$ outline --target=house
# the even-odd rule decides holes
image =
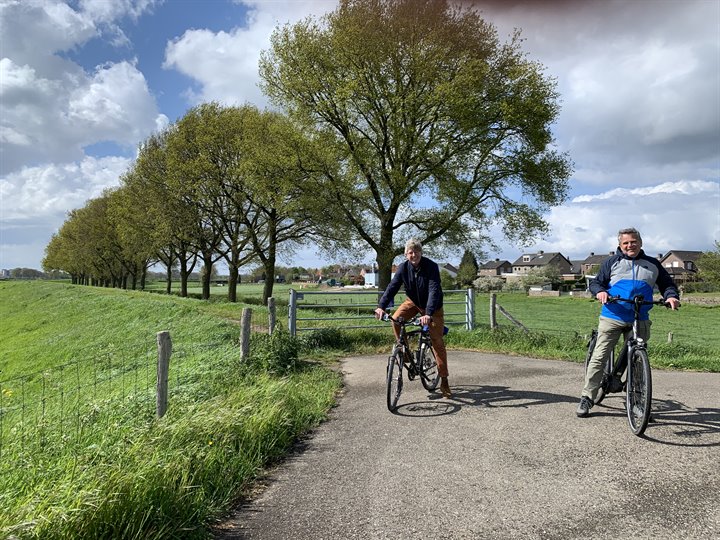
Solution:
[[[453,279],[457,277],[458,269],[451,264],[449,263],[446,263],[439,265],[439,269],[442,273],[443,270],[449,273],[450,275]]]
[[[663,256],[661,253],[657,257],[661,264],[674,279],[676,283],[685,283],[689,281],[694,281],[697,277],[698,268],[696,262],[703,252],[701,251],[689,251],[671,250]]]
[[[359,274],[363,277],[364,281],[364,285],[367,287],[377,287],[379,280],[379,273],[375,270],[373,265],[373,269],[367,269],[363,267]]]
[[[604,261],[610,256],[614,254],[614,252],[610,252],[609,254],[605,254],[597,255],[592,251],[589,256],[581,262],[580,271],[579,273],[583,275],[595,275],[597,270]]]
[[[554,266],[561,275],[570,274],[572,265],[568,259],[558,252],[545,253],[543,250],[535,254],[522,254],[512,265],[512,273],[520,275],[526,275],[532,271],[545,268],[549,266]]]
[[[503,274],[511,273],[513,268],[511,262],[497,258],[493,261],[489,261],[481,265],[478,270],[478,276],[493,277],[500,276]]]

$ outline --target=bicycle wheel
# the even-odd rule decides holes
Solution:
[[[419,364],[421,373],[421,381],[425,389],[432,392],[437,386],[440,378],[434,353],[431,347],[425,343],[421,345],[418,353],[420,356]]]
[[[587,351],[585,359],[585,374],[587,374],[588,366],[594,350],[597,339],[597,331],[593,330],[589,341],[587,347]],[[596,405],[600,404],[606,395],[605,388],[604,379],[603,383],[599,389],[595,399],[594,404]]]
[[[392,412],[396,409],[398,400],[401,394],[403,382],[402,377],[402,361],[400,351],[394,351],[392,355],[388,358],[387,373],[387,404],[388,410]]]
[[[634,349],[628,363],[627,374],[626,409],[630,427],[634,434],[639,436],[643,434],[647,426],[650,416],[652,400],[652,387],[650,366],[646,349]]]

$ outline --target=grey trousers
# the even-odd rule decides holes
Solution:
[[[603,375],[603,367],[622,335],[626,339],[632,336],[632,324],[617,320],[604,317],[600,317],[596,344],[587,369],[582,396],[588,397],[594,401],[601,384]],[[651,320],[638,321],[638,336],[647,342],[650,337]]]

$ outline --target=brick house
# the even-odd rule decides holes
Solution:
[[[702,255],[703,251],[688,251],[672,250],[664,255],[659,254],[657,258],[670,274],[677,283],[684,283],[690,281],[695,281],[697,277],[698,268],[696,264],[698,258]]]
[[[478,270],[478,276],[495,277],[512,272],[513,268],[512,264],[508,261],[497,258],[493,261],[489,261],[481,265]]]
[[[589,256],[581,262],[580,272],[582,275],[595,274],[594,267],[597,268],[610,256],[616,252],[612,252],[605,254],[597,255],[592,251]]]
[[[558,252],[545,253],[543,250],[535,254],[522,254],[512,265],[512,273],[519,275],[526,275],[532,271],[550,266],[555,266],[561,275],[571,274],[572,264],[565,256]]]

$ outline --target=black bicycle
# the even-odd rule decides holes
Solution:
[[[612,350],[608,360],[603,367],[603,376],[600,388],[595,402],[596,406],[610,393],[626,392],[626,409],[629,425],[634,434],[639,436],[643,434],[647,427],[650,417],[652,402],[652,378],[646,343],[642,338],[638,337],[638,324],[641,305],[662,305],[669,307],[665,300],[647,301],[640,294],[631,299],[618,297],[608,297],[608,302],[624,302],[633,304],[634,310],[634,317],[631,336],[626,339],[618,356]],[[593,330],[588,346],[585,362],[586,373],[597,339],[597,331]]]
[[[396,319],[385,312],[382,320],[391,322],[399,327],[400,331],[387,362],[387,406],[389,411],[395,411],[403,386],[403,367],[407,372],[408,380],[413,380],[419,376],[424,388],[429,391],[435,391],[440,378],[434,353],[432,349],[428,326],[422,326],[417,316],[407,321],[400,317]],[[408,342],[417,336],[417,346],[413,351]],[[407,326],[421,326],[416,330],[408,331]]]

